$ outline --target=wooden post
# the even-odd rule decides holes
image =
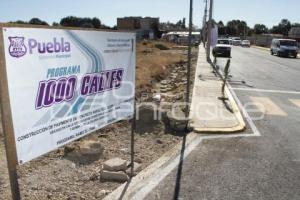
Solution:
[[[8,167],[12,197],[13,200],[20,200],[20,193],[18,181],[17,171],[17,167],[18,163],[16,149],[14,130],[13,126],[9,95],[8,88],[8,83],[6,69],[5,56],[4,43],[3,34],[4,28],[1,28],[0,31],[0,88],[1,106],[2,122],[5,139],[6,154]]]

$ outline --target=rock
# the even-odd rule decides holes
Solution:
[[[94,181],[95,181],[100,179],[101,168],[97,168],[90,174],[89,179],[89,180]]]
[[[47,196],[48,199],[50,199],[54,196],[53,195],[52,193],[48,193]]]
[[[127,167],[127,161],[119,158],[115,158],[108,160],[103,163],[103,168],[104,170],[113,171],[121,171],[121,170],[125,171]]]
[[[161,83],[161,85],[167,85],[169,82],[167,80],[163,80],[159,83]]]
[[[48,192],[51,193],[52,192],[56,192],[57,190],[56,186],[54,185],[50,185],[50,184],[44,189]]]
[[[129,153],[129,149],[127,148],[121,148],[120,151],[125,153]]]
[[[157,94],[153,96],[153,100],[157,102],[160,102],[162,98],[160,94]]]
[[[160,144],[163,144],[163,142],[159,139],[158,140],[157,138],[156,143]]]
[[[85,140],[80,143],[78,148],[71,152],[67,155],[67,158],[77,163],[77,162],[82,163],[90,163],[97,160],[103,155],[103,151],[104,149],[100,143],[90,140]]]
[[[160,85],[160,88],[163,89],[167,88],[169,86],[167,85]]]
[[[68,145],[64,147],[64,154],[67,154],[73,152],[75,149],[75,147],[71,145]]]
[[[103,148],[100,143],[99,143],[92,141],[84,141],[80,146],[80,150],[82,154],[82,155],[89,156],[97,156],[102,153],[103,149]]]
[[[142,163],[142,159],[140,158],[134,158],[134,161],[140,163]]]
[[[134,175],[133,173],[134,176],[139,172],[142,170],[142,165],[136,162],[134,162],[134,171],[133,169]],[[130,176],[131,174],[131,167],[130,165],[126,171],[126,174]]]
[[[102,190],[98,192],[97,192],[95,196],[97,199],[105,196],[109,193],[111,192],[106,190]]]
[[[30,188],[33,190],[39,190],[39,187],[35,185]]]
[[[175,107],[174,109],[168,112],[167,113],[167,119],[169,120],[169,124],[172,129],[176,131],[183,131],[185,130],[187,126],[188,120],[185,116],[185,114],[180,107]]]
[[[165,88],[166,89],[161,89],[161,93],[162,91],[164,93],[169,91],[169,89]]]
[[[104,170],[101,172],[101,181],[110,181],[125,182],[129,180],[129,178],[127,174],[123,171],[114,172],[110,171]],[[125,162],[126,164],[126,161]]]
[[[172,89],[169,85],[168,87],[164,88],[161,89],[161,92],[167,92],[172,90]]]

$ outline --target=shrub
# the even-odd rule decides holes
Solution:
[[[155,47],[161,50],[169,50],[170,48],[163,44],[157,43],[159,44],[155,44]]]

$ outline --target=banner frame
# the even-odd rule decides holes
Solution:
[[[0,96],[2,121],[5,145],[5,148],[9,175],[11,191],[13,200],[20,200],[20,193],[18,181],[17,168],[18,162],[16,148],[15,138],[12,117],[9,94],[6,68],[5,53],[4,44],[3,31],[5,31],[4,27],[0,27]]]

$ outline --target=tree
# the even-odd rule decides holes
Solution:
[[[33,18],[27,23],[35,25],[45,25],[49,26],[49,24],[47,22],[43,21],[38,18]]]
[[[217,23],[218,27],[218,34],[221,35],[226,35],[227,34],[226,31],[226,27],[225,27],[223,22],[221,21],[220,21]]]
[[[59,23],[55,22],[54,23],[53,21],[52,26],[59,26]]]
[[[226,32],[228,35],[237,36],[247,35],[247,34],[250,29],[247,25],[248,24],[244,21],[237,20],[233,20],[228,22],[226,28]]]
[[[20,20],[16,20],[18,21],[11,21],[8,23],[19,24],[27,24],[27,22]]]
[[[60,24],[61,26],[74,27],[80,27],[80,19],[78,17],[72,16],[67,16],[69,17],[65,17],[61,19]]]
[[[300,23],[294,23],[293,22],[292,27],[300,27]]]
[[[100,29],[101,27],[101,22],[98,18],[94,17],[92,20],[93,27],[97,29]]]
[[[168,21],[166,22],[162,22],[159,24],[159,28],[165,30],[179,30],[186,29],[186,18],[182,18],[184,19],[177,21],[179,22],[173,23]],[[158,30],[158,27],[157,28]]]
[[[92,28],[99,29],[110,29],[110,27],[109,27],[100,23],[102,22],[97,18],[96,17],[92,18],[82,18],[73,16],[69,16],[61,19],[60,24],[61,26],[74,27]]]
[[[181,28],[182,26],[182,21],[180,19],[176,24],[177,29],[178,28]]]
[[[186,18],[183,18],[182,23],[182,27],[180,28],[185,29],[186,29]]]
[[[253,30],[255,34],[259,34],[268,33],[268,28],[263,24],[255,24],[254,29],[255,30]]]
[[[285,36],[288,36],[288,32],[289,32],[292,26],[290,21],[287,19],[282,19],[280,23],[276,26],[272,26],[274,27],[271,29],[271,33],[276,34],[281,34]]]

